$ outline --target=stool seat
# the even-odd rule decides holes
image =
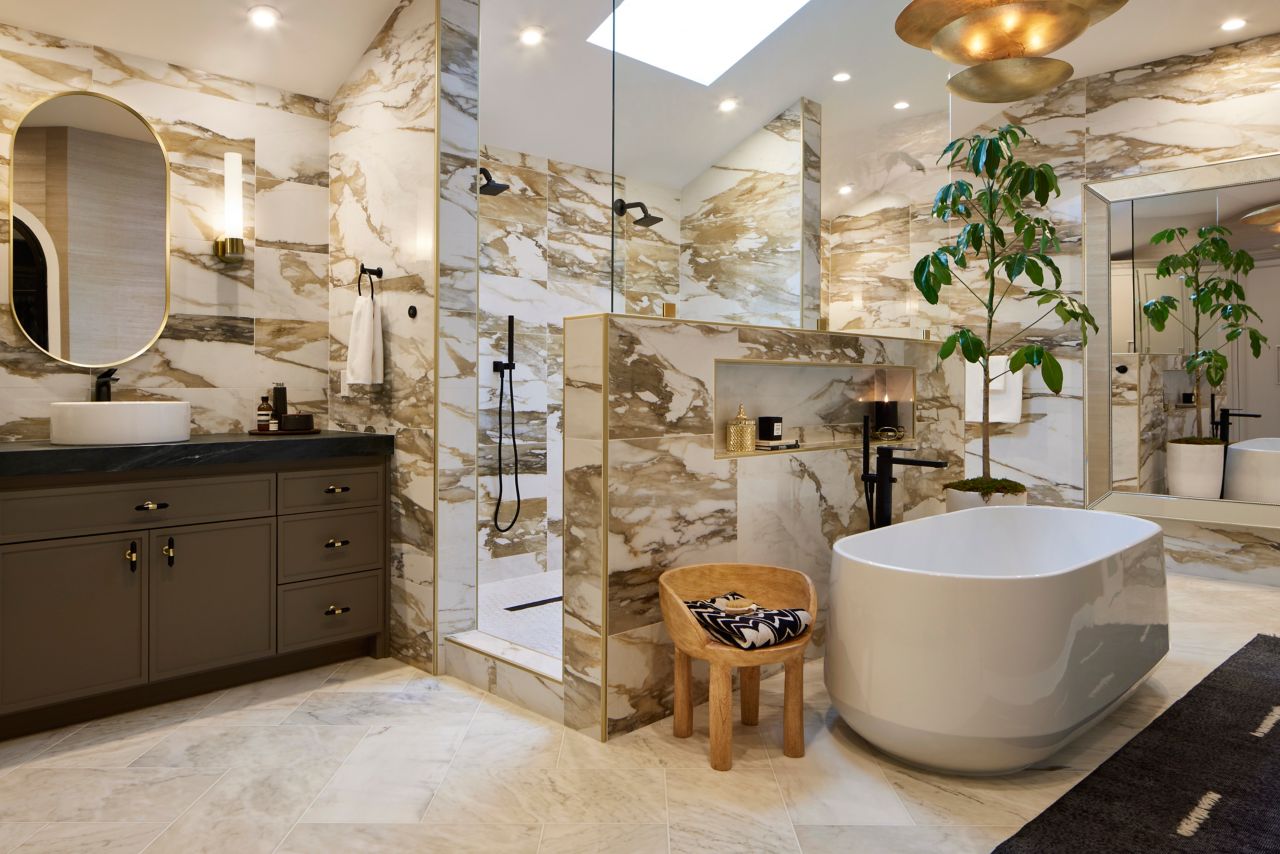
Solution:
[[[733,591],[768,609],[807,609],[816,621],[818,604],[814,587],[807,575],[796,570],[766,565],[717,563],[694,565],[665,571],[659,578],[660,601],[665,625],[675,645],[675,708],[674,735],[682,738],[692,735],[691,659],[707,660],[711,668],[710,695],[710,766],[718,771],[732,768],[732,668],[740,668],[741,715],[744,725],[758,724],[760,665],[784,664],[784,754],[789,757],[804,756],[803,713],[803,676],[804,652],[812,637],[813,624],[803,634],[784,643],[757,649],[741,649],[717,641],[702,627],[684,602],[711,598]]]

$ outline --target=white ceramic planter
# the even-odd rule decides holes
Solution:
[[[1171,442],[1166,445],[1166,471],[1169,494],[1175,496],[1209,499],[1219,499],[1222,494],[1225,446],[1220,444],[1190,444]]]
[[[1015,494],[996,493],[985,499],[980,493],[954,490],[949,488],[945,490],[947,512],[953,512],[984,507],[1021,506],[1027,506],[1027,493]]]

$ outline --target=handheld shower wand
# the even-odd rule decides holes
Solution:
[[[512,530],[518,520],[521,510],[521,497],[519,479],[519,462],[515,420],[516,414],[514,384],[514,315],[508,315],[507,332],[507,353],[505,361],[497,360],[493,361],[493,369],[499,377],[497,471],[498,481],[498,488],[493,517],[493,523],[496,530],[502,533]],[[509,388],[510,394],[510,434],[513,463],[513,477],[516,496],[516,504],[515,511],[509,523],[504,526],[500,521],[500,514],[504,493],[503,460],[503,444],[504,440],[503,419],[504,393]]]

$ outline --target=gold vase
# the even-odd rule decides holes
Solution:
[[[744,404],[740,403],[736,417],[727,426],[726,449],[730,454],[742,454],[753,450],[755,442],[754,437],[754,424],[746,414]]]

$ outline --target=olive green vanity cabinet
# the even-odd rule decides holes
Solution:
[[[7,716],[84,699],[191,681],[193,694],[203,687],[194,678],[216,672],[233,680],[238,667],[257,668],[245,678],[257,678],[274,660],[299,659],[298,667],[314,665],[297,657],[307,650],[350,657],[350,642],[367,642],[366,654],[387,654],[387,478],[385,458],[373,456],[277,464],[264,472],[265,465],[128,474],[58,480],[45,488],[40,478],[0,479],[0,730]]]

